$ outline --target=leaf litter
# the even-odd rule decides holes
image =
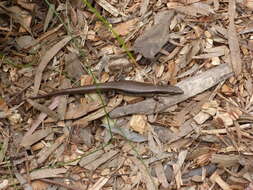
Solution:
[[[195,0],[174,2],[153,1],[94,1],[95,9],[108,20],[111,28],[125,41],[125,48],[120,47],[120,43],[99,18],[78,0],[70,3],[54,2],[51,7],[45,2],[34,3],[20,0],[12,3],[5,1],[0,3],[0,46],[2,50],[0,56],[0,141],[2,149],[0,151],[1,171],[0,187],[14,190],[16,185],[21,189],[44,189],[49,184],[55,188],[76,189],[219,189],[227,190],[234,189],[252,190],[252,105],[252,36],[251,16],[252,6],[250,1],[222,1],[216,0],[212,2]],[[94,93],[82,95],[63,96],[33,101],[28,99],[31,95],[43,94],[59,89],[111,81],[116,81],[122,79],[142,81],[157,84],[175,84],[184,90],[184,94],[175,96],[145,98],[122,95]],[[127,55],[128,51],[132,54],[139,67],[135,66]]]

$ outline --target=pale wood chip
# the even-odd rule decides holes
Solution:
[[[153,179],[149,173],[151,171],[149,171],[147,166],[145,166],[143,162],[142,162],[136,158],[135,157],[131,157],[131,159],[135,165],[136,166],[137,166],[140,171],[141,177],[142,177],[142,181],[146,184],[146,189],[149,190],[156,190],[156,184],[154,182],[154,177]]]
[[[23,138],[20,144],[21,144],[21,146],[27,147],[37,142],[47,136],[54,131],[50,128],[47,129],[44,129],[36,131],[36,132],[31,135],[24,136],[26,137],[24,138]]]
[[[160,141],[158,136],[150,124],[149,126],[149,130],[150,130],[148,134],[148,141],[149,149],[155,154],[157,158],[159,158],[163,156],[163,147],[161,141]]]
[[[219,113],[214,117],[216,118],[214,118],[217,123],[221,124],[226,127],[232,126],[234,123],[233,119],[230,117],[229,113]]]
[[[105,153],[99,158],[95,160],[87,165],[84,166],[84,168],[85,168],[92,171],[96,170],[98,167],[106,162],[119,153],[119,150],[115,151],[117,150],[110,150],[110,151]]]
[[[183,101],[200,93],[214,86],[233,75],[230,66],[227,64],[222,64],[198,75],[183,80],[176,85],[181,88],[184,92],[184,94],[180,95],[164,97],[159,98],[161,103],[159,103],[153,99],[148,99],[144,101],[138,103],[125,106],[119,107],[113,110],[109,115],[113,118],[120,117],[131,114],[152,114],[157,112],[161,112],[171,106]],[[215,75],[212,73],[216,73]]]
[[[125,14],[121,12],[116,8],[114,7],[106,1],[104,0],[96,0],[96,4],[97,2],[101,7],[107,11],[115,17],[118,17],[118,15],[126,16]]]
[[[239,155],[231,154],[227,155],[223,154],[213,154],[211,158],[211,162],[219,165],[220,166],[225,167],[236,166],[234,165],[239,164],[240,157]]]
[[[210,118],[213,117],[211,115],[202,111],[200,112],[196,115],[193,117],[195,118],[193,118],[196,123],[200,125],[201,124],[202,124]]]
[[[15,42],[16,40],[16,45],[18,49],[18,50],[25,49],[26,47],[31,45],[33,41],[34,40],[32,36],[28,35],[23,35],[25,36],[21,36],[17,38],[16,38]]]
[[[37,96],[39,91],[40,86],[42,77],[42,74],[47,65],[52,58],[72,39],[72,36],[66,36],[66,37],[56,44],[46,52],[44,56],[42,58],[36,71],[34,82],[34,91],[33,96]]]
[[[194,64],[190,69],[184,72],[177,76],[178,79],[183,78],[194,73],[198,70],[199,70],[200,66],[196,64]]]
[[[103,188],[103,186],[107,183],[110,178],[104,177],[103,177],[99,178],[99,179],[93,186],[88,189],[89,190],[101,190],[99,189]]]
[[[7,189],[7,188],[9,184],[9,180],[5,179],[3,180],[1,180],[0,187],[0,189]]]
[[[66,138],[66,137],[67,136],[63,135],[61,136],[55,140],[55,143],[44,151],[43,154],[40,155],[37,161],[37,162],[39,165],[45,162],[48,157],[63,143]]]
[[[112,59],[110,60],[106,66],[107,67],[108,65],[108,70],[112,72],[122,72],[127,73],[131,71],[133,66],[133,65],[128,59],[123,57],[124,58]]]
[[[180,50],[178,58],[177,57],[176,62],[180,68],[185,68],[192,60],[195,55],[199,53],[200,50],[201,40],[194,40],[196,41],[192,41],[192,42],[187,44]]]
[[[178,189],[180,189],[181,185],[183,185],[181,173],[181,167],[183,166],[183,162],[184,164],[188,151],[186,150],[184,150],[180,152],[178,156],[178,160],[176,164],[173,164],[173,172],[175,176],[176,184]]]
[[[204,103],[204,105],[202,107],[202,111],[200,112],[196,115],[195,115],[193,119],[199,124],[203,124],[205,121],[214,116],[215,116],[218,110],[218,103],[215,101],[211,101]]]
[[[82,158],[81,159],[79,163],[80,166],[83,167],[88,164],[102,156],[104,153],[104,151],[102,150],[97,150],[99,151],[95,151],[94,153],[89,154],[89,155]]]
[[[173,133],[167,129],[165,128],[157,127],[156,125],[155,130],[157,134],[158,134],[159,138],[162,142],[166,142],[171,143],[187,135],[192,132],[193,128],[191,125],[192,125],[192,119],[190,119],[184,123],[183,124],[180,128],[180,131],[178,132]]]
[[[205,92],[205,93],[198,95],[194,98],[199,101],[194,103],[192,101],[186,104],[182,110],[175,115],[174,120],[177,126],[181,126],[187,119],[187,117],[186,115],[190,113],[192,115],[194,115],[201,111],[201,106],[207,101],[211,94],[211,92]]]
[[[222,52],[214,52],[214,53],[200,54],[202,55],[193,56],[193,59],[207,59],[215,57],[223,56],[225,54]]]
[[[176,10],[181,13],[188,15],[197,17],[197,16],[201,15],[205,15],[207,16],[214,13],[214,12],[211,7],[211,6],[205,3],[199,2],[195,3],[191,4],[193,5],[186,6],[174,7],[175,10]],[[169,3],[167,6],[171,6]],[[169,8],[173,8],[173,7],[169,7]]]
[[[212,176],[210,178],[213,182],[217,183],[223,190],[232,190],[232,188],[230,188],[230,186],[221,178],[217,172],[214,172]]]
[[[63,177],[62,176],[61,174],[65,174],[67,171],[67,169],[63,168],[54,168],[56,169],[50,168],[45,168],[47,169],[42,169],[36,170],[30,173],[30,177],[32,180],[46,178]]]
[[[3,162],[5,158],[5,155],[7,151],[9,143],[9,139],[10,138],[6,137],[3,139],[3,143],[1,142],[2,143],[0,153],[0,162]]]
[[[239,129],[236,127],[230,127],[225,129],[221,129],[205,130],[201,130],[201,133],[204,134],[211,134],[209,135],[214,134],[225,134],[229,132],[230,131],[235,131]],[[252,125],[250,124],[243,124],[245,125],[240,125],[239,128],[242,129],[247,129],[252,128]]]
[[[140,16],[141,16],[145,15],[146,11],[147,13],[148,7],[150,0],[143,0],[140,6]]]
[[[236,12],[235,9],[236,5],[234,0],[229,0],[228,15],[229,19],[228,38],[228,42],[231,53],[230,51],[231,63],[231,65],[236,76],[238,76],[242,71],[242,63],[240,51],[239,42],[236,30],[234,21]]]
[[[163,188],[168,188],[169,186],[169,184],[167,180],[163,166],[161,162],[157,162],[156,164],[155,162],[155,167],[156,175],[160,183],[162,184]]]
[[[147,130],[147,120],[146,116],[142,115],[133,115],[130,120],[129,122],[129,126],[134,130],[132,131],[135,131],[141,134],[144,134]]]

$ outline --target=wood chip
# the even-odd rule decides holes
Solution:
[[[215,172],[210,178],[213,182],[217,183],[223,190],[232,190],[232,188],[230,188],[230,186],[219,176],[217,172]]]
[[[163,168],[163,164],[162,166],[161,162],[157,162],[155,165],[155,169],[157,177],[159,181],[162,185],[163,188],[168,188],[169,186],[169,184],[167,180],[164,172],[165,172]]]
[[[173,170],[174,170],[173,172],[175,176],[176,184],[178,189],[181,189],[179,188],[183,185],[181,173],[182,168],[180,167],[182,167],[188,152],[187,150],[183,150],[185,151],[181,151],[178,156],[178,160],[176,164],[173,165]]]
[[[156,190],[156,184],[155,186],[154,181],[149,174],[149,171],[147,171],[148,167],[144,165],[145,164],[136,158],[132,157],[131,159],[136,166],[137,166],[140,171],[141,177],[142,177],[142,181],[145,183],[146,187],[147,190]]]
[[[54,131],[50,128],[47,129],[44,129],[36,131],[34,134],[30,135],[28,135],[24,138],[22,140],[20,144],[21,144],[21,146],[27,147],[32,145],[42,139],[47,136]]]
[[[107,183],[110,178],[102,177],[101,177],[93,186],[88,189],[89,190],[99,190]]]
[[[66,138],[66,137],[67,136],[63,135],[61,136],[55,140],[55,143],[50,147],[40,156],[39,157],[37,161],[37,162],[39,165],[45,162],[48,157],[63,143]]]
[[[97,3],[107,11],[115,17],[119,17],[117,16],[120,15],[125,16],[125,14],[124,14],[110,4],[106,1],[104,0],[96,0],[96,4]]]
[[[48,178],[61,177],[64,176],[60,174],[65,174],[67,171],[67,169],[63,168],[54,168],[56,169],[51,168],[47,168],[45,169],[41,169],[34,171],[30,173],[30,178],[33,180],[37,179]]]
[[[147,129],[147,118],[143,115],[136,115],[132,116],[130,120],[129,125],[133,130],[140,133],[140,134],[144,134],[144,133]]]
[[[239,42],[237,35],[236,28],[235,30],[235,25],[234,21],[236,12],[235,13],[235,9],[236,5],[234,0],[229,0],[229,6],[228,10],[229,18],[228,39],[228,42],[230,50],[231,64],[234,72],[237,77],[242,71],[242,64],[240,51]]]
[[[109,160],[117,154],[120,152],[115,150],[110,150],[110,151],[103,154],[104,155],[99,158],[95,160],[87,165],[84,166],[84,168],[85,168],[92,171],[96,170],[96,168],[97,168],[101,165],[105,163],[105,162]]]

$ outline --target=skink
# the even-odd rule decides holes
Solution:
[[[59,90],[48,94],[36,96],[37,97],[31,97],[31,99],[46,98],[54,96],[63,95],[67,95],[80,94],[92,92],[103,92],[114,91],[120,93],[136,96],[150,97],[155,95],[162,96],[181,94],[183,94],[183,90],[176,86],[166,85],[155,85],[147,83],[133,81],[129,81],[125,80],[123,81],[112,82],[102,83],[98,83],[93,85],[89,85],[81,87],[75,88],[71,88]]]

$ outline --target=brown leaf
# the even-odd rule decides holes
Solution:
[[[44,24],[43,31],[46,32],[50,22],[52,19],[54,15],[55,7],[55,5],[53,4],[49,4],[49,6],[46,18],[45,19]]]
[[[44,56],[42,58],[36,71],[34,83],[34,94],[32,95],[37,96],[38,94],[38,92],[40,87],[42,76],[42,74],[44,70],[49,62],[58,52],[61,49],[72,39],[72,36],[66,36],[66,37],[56,44],[46,52]]]
[[[78,57],[76,53],[68,53],[70,54],[66,54],[65,58],[65,62],[66,70],[67,72],[70,77],[75,79],[76,80],[80,80],[80,78],[84,73],[85,75],[85,72],[82,66],[82,64]]]
[[[144,32],[144,34],[138,37],[134,43],[134,47],[133,45],[135,51],[141,53],[144,57],[152,59],[161,49],[167,42],[169,39],[169,28],[171,20],[176,12],[169,10],[171,11],[165,11],[161,13],[159,22],[153,26],[148,30]]]

